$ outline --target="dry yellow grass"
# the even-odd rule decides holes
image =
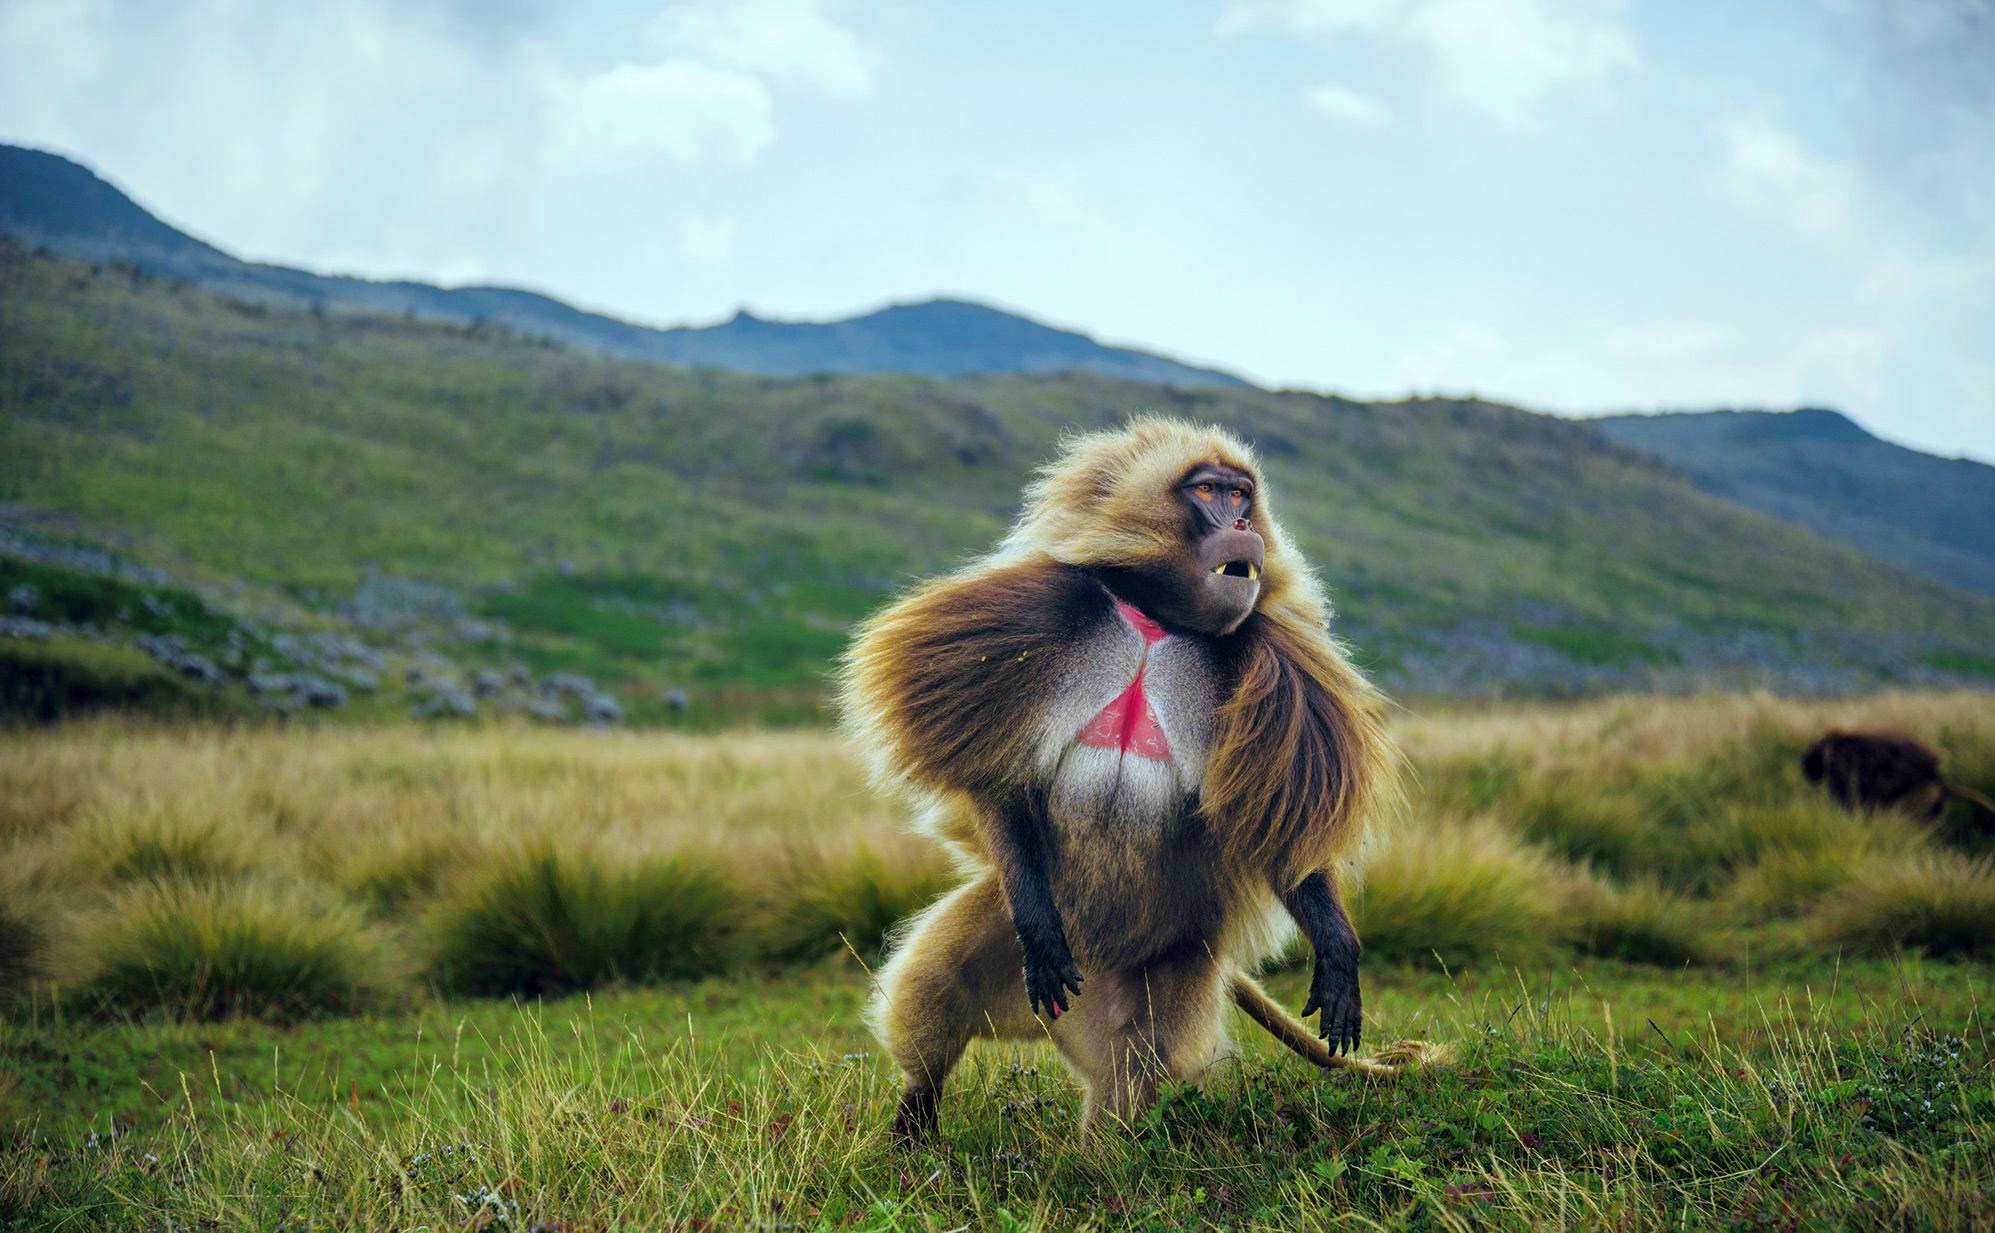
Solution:
[[[876,941],[891,916],[921,902],[948,878],[944,855],[906,832],[900,807],[874,796],[853,753],[831,732],[742,732],[703,736],[524,728],[150,727],[104,722],[10,734],[0,746],[0,864],[33,908],[25,932],[48,943],[33,958],[73,983],[90,981],[90,925],[136,886],[254,882],[271,894],[329,895],[421,943],[434,910],[499,855],[545,849],[609,872],[672,856],[692,859],[736,889],[764,956],[819,954],[845,931]],[[1412,958],[1534,953],[1569,945],[1665,956],[1709,953],[1711,930],[1826,910],[1830,895],[1847,928],[1806,932],[1844,945],[1889,946],[1848,934],[1892,914],[1860,911],[1861,899],[1928,884],[1950,904],[1953,885],[1981,885],[1962,856],[1907,819],[1846,817],[1801,781],[1795,764],[1800,748],[1829,725],[1896,727],[1943,746],[1958,766],[1995,767],[1995,701],[1985,694],[1898,694],[1814,703],[1757,696],[1635,698],[1400,713],[1396,726],[1417,775],[1410,808],[1379,848],[1360,908],[1381,956]]]
[[[1578,769],[1596,773],[1703,760],[1771,731],[1802,745],[1830,727],[1895,729],[1937,743],[1947,731],[1995,730],[1995,695],[1972,691],[1934,692],[1899,691],[1859,697],[1801,700],[1758,694],[1718,694],[1689,697],[1622,696],[1568,703],[1464,705],[1402,715],[1395,731],[1416,767],[1501,754],[1515,756],[1539,774]]]
[[[112,722],[16,734],[0,752],[0,844],[15,854],[72,847],[83,861],[132,834],[209,835],[218,848],[256,852],[258,862],[313,872],[365,862],[382,849],[455,840],[471,845],[536,838],[635,853],[691,847],[720,847],[751,862],[796,840],[897,842],[899,814],[869,791],[862,771],[834,735],[820,732],[740,733],[717,736],[549,731],[535,728],[429,729],[132,728]]]

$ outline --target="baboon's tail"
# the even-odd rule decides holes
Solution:
[[[1230,980],[1230,992],[1238,1007],[1279,1042],[1305,1060],[1323,1069],[1348,1068],[1365,1074],[1390,1076],[1414,1067],[1441,1063],[1446,1057],[1446,1046],[1432,1042],[1401,1041],[1377,1050],[1372,1057],[1334,1054],[1306,1025],[1269,996],[1257,982],[1243,973],[1235,973]]]
[[[1995,818],[1995,802],[1978,792],[1943,781],[1943,787],[1949,796],[1966,802],[1982,810],[1992,818]]]

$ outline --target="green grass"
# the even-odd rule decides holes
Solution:
[[[941,1148],[898,1152],[885,1139],[896,1079],[861,1024],[882,935],[950,880],[944,854],[898,832],[905,818],[871,799],[852,754],[826,733],[734,733],[720,737],[488,728],[77,725],[17,734],[0,757],[0,968],[0,1164],[0,1227],[534,1228],[790,1226],[888,1228],[1986,1227],[1995,1224],[1995,1067],[1982,1009],[1995,916],[1990,859],[1906,818],[1834,812],[1792,770],[1799,736],[1854,716],[1940,742],[1966,775],[1984,774],[1995,746],[1983,696],[1961,693],[1802,703],[1759,698],[1633,699],[1400,716],[1397,728],[1421,777],[1408,811],[1349,898],[1363,939],[1366,1039],[1446,1041],[1454,1063],[1386,1084],[1315,1075],[1236,1019],[1242,1055],[1168,1097],[1132,1131],[1078,1140],[1075,1091],[1050,1047],[979,1047],[945,1099]],[[1553,803],[1608,802],[1591,826],[1544,827]],[[1269,978],[1277,997],[1299,1007],[1307,968],[1297,962]],[[1621,871],[1590,858],[1650,831]]]
[[[1535,626],[1518,624],[1511,631],[1522,641],[1549,648],[1578,663],[1594,665],[1666,664],[1678,658],[1674,653],[1605,625]]]
[[[816,968],[526,1006],[431,1001],[400,1015],[274,1029],[256,1024],[114,1026],[81,1033],[72,1023],[20,1016],[3,1044],[15,1075],[0,1171],[0,1217],[26,1227],[553,1227],[1048,1228],[1346,1228],[1850,1224],[1957,1229],[1995,1221],[1995,1095],[1973,973],[1953,965],[1867,963],[1763,969],[1715,986],[1605,961],[1466,977],[1368,964],[1373,1035],[1421,1034],[1456,1042],[1454,1065],[1380,1085],[1310,1071],[1236,1019],[1245,1053],[1168,1097],[1135,1130],[1078,1140],[1076,1092],[1048,1046],[979,1046],[944,1096],[941,1145],[910,1153],[885,1137],[896,1081],[857,1025],[866,982],[849,960]],[[1285,1001],[1302,997],[1297,975],[1275,983]]]

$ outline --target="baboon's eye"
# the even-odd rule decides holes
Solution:
[[[1215,486],[1209,482],[1201,482],[1195,486],[1194,490],[1199,499],[1203,501],[1211,501],[1215,495]]]
[[[1237,501],[1245,499],[1245,495],[1242,489],[1236,487],[1230,490],[1230,496]]]

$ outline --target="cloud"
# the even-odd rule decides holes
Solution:
[[[688,165],[753,163],[780,137],[779,83],[843,97],[866,89],[876,60],[861,42],[800,0],[752,0],[737,11],[694,3],[665,10],[655,31],[644,15],[584,37],[525,0],[396,4],[389,0],[334,0],[287,8],[281,20],[241,0],[188,0],[168,6],[133,0],[0,0],[0,136],[80,157],[166,219],[245,257],[372,275],[508,279],[563,287],[574,294],[589,281],[552,262],[572,259],[577,210],[598,221],[614,211],[608,200],[659,199],[665,192],[661,263],[717,251],[724,239],[712,225],[688,248],[677,244],[675,215],[699,208],[721,213],[684,172]],[[777,31],[789,20],[808,48],[785,42]]]
[[[676,57],[649,65],[622,65],[579,80],[556,79],[547,86],[555,110],[555,155],[568,164],[612,170],[634,157],[659,156],[689,162],[708,155],[745,163],[776,138],[768,87],[751,74]]]
[[[1673,363],[1708,360],[1738,345],[1742,340],[1742,332],[1733,325],[1701,320],[1661,320],[1608,329],[1603,343],[1614,358],[1625,361]]]
[[[1935,305],[1981,306],[1995,299],[1995,244],[1985,240],[1986,250],[1953,255],[1936,255],[1893,248],[1877,256],[1870,264],[1859,286],[1859,296],[1865,303],[1896,310]]]
[[[1216,26],[1221,34],[1273,32],[1313,42],[1358,35],[1411,51],[1431,69],[1430,89],[1474,107],[1510,127],[1529,127],[1544,104],[1555,95],[1606,81],[1639,65],[1637,41],[1615,0],[1227,0]]]
[[[794,84],[838,97],[855,98],[869,94],[877,55],[854,34],[831,20],[816,0],[691,0],[662,10],[644,25],[644,37],[665,55],[652,63],[623,63],[579,80],[556,77],[548,87],[558,111],[557,154],[571,164],[609,168],[633,157],[655,156],[691,162],[708,156],[747,163],[777,137],[771,84]]]
[[[1495,324],[1460,322],[1399,350],[1396,379],[1407,389],[1474,393],[1541,408],[1581,414],[1641,408],[1826,404],[1870,408],[1885,391],[1887,366],[1896,358],[1893,342],[1881,329],[1847,324],[1790,332],[1750,333],[1727,323],[1689,319],[1663,319],[1597,327],[1559,336],[1556,342],[1520,340]]]
[[[735,218],[725,216],[711,217],[691,215],[682,220],[681,228],[680,253],[689,260],[702,263],[723,260],[731,254],[737,229]]]
[[[1332,118],[1368,127],[1380,124],[1390,117],[1390,110],[1377,99],[1327,82],[1311,90],[1306,97],[1310,106]]]
[[[1817,240],[1837,240],[1851,233],[1857,215],[1858,179],[1849,169],[1811,152],[1798,137],[1762,113],[1724,121],[1718,128],[1726,156],[1725,187],[1741,203],[1787,222],[1798,234]]]
[[[650,23],[650,34],[669,50],[780,81],[808,86],[837,97],[862,97],[870,92],[878,55],[850,31],[830,19],[816,0],[696,0],[663,11]]]

